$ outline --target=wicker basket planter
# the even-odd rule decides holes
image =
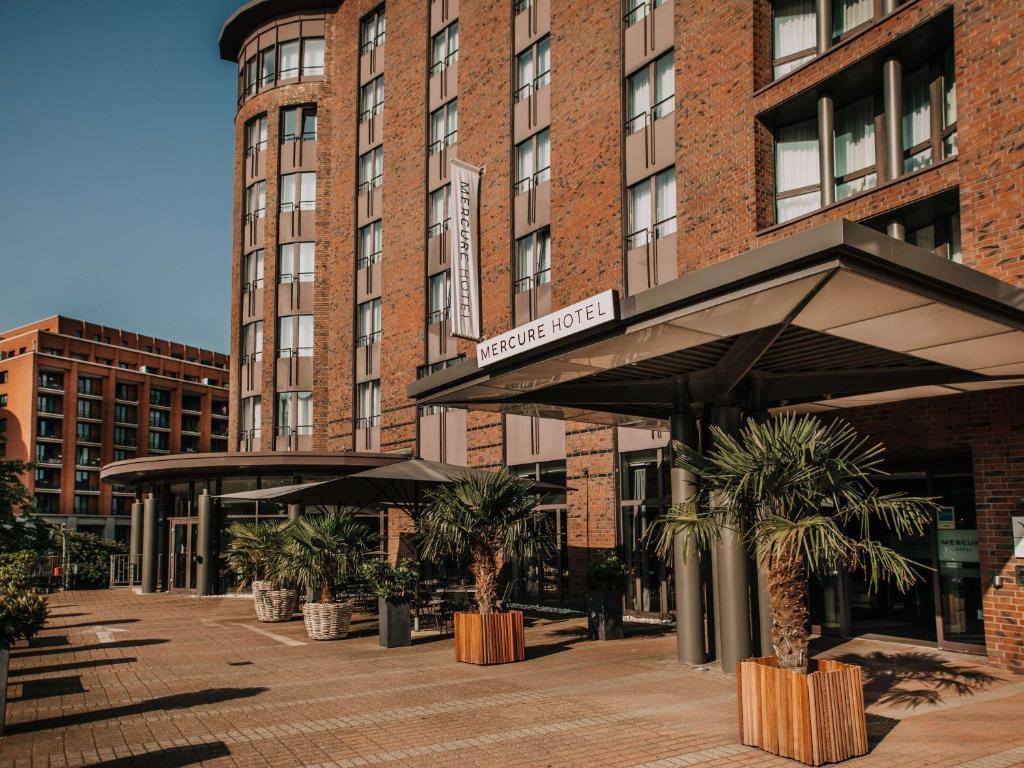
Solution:
[[[737,663],[737,680],[741,743],[814,766],[841,761],[868,753],[868,746],[861,671],[857,666],[829,660],[812,661],[809,674],[780,669],[776,657],[750,658]]]
[[[268,623],[290,621],[293,617],[298,608],[298,592],[293,589],[271,589],[263,588],[258,591],[254,589],[254,602],[257,617],[259,621]]]
[[[352,613],[351,603],[346,601],[333,603],[306,603],[303,607],[304,622],[308,637],[312,640],[335,640],[345,638],[349,631]]]
[[[525,641],[522,611],[508,611],[482,615],[475,612],[455,612],[454,618],[455,653],[457,661],[483,665],[517,662],[525,660]]]

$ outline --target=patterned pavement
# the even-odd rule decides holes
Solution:
[[[454,663],[451,637],[421,632],[411,648],[387,650],[377,646],[375,619],[363,617],[347,640],[323,644],[307,640],[301,620],[283,624],[258,624],[248,600],[167,595],[142,596],[124,590],[64,593],[51,596],[53,618],[43,635],[12,652],[6,737],[0,738],[0,766],[102,766],[106,768],[190,766],[460,766],[556,767],[791,766],[799,765],[738,744],[734,680],[713,665],[705,672],[677,665],[670,631],[632,625],[625,641],[588,643],[580,618],[532,618],[527,632],[528,658],[525,663],[484,668]],[[1024,678],[988,665],[979,658],[862,639],[842,643],[822,652],[865,665],[872,752],[850,766],[1004,768],[1024,765]]]

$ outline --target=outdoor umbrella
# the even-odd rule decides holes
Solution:
[[[439,485],[454,483],[467,476],[485,477],[494,474],[490,471],[415,458],[410,458],[393,464],[374,468],[340,478],[302,484],[234,493],[220,496],[223,501],[271,501],[282,504],[332,505],[362,507],[381,504],[402,509],[415,515],[419,512],[428,492]],[[565,487],[534,480],[531,490],[537,493],[565,491]]]

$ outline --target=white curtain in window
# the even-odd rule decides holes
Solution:
[[[312,281],[315,269],[315,243],[309,242],[305,242],[298,245],[299,251],[299,262],[298,269],[300,281],[305,282]]]
[[[550,235],[548,229],[544,229],[536,233],[536,238],[534,260],[535,266],[536,284],[544,284],[550,282],[550,267],[551,263],[550,248]]]
[[[313,210],[316,206],[316,172],[307,172],[300,175],[301,192],[300,197],[300,202],[302,210]]]
[[[816,17],[814,9],[814,0],[775,0],[773,7],[773,59],[779,59],[809,49],[816,48]],[[794,69],[813,56],[813,51],[805,57],[775,67],[774,77],[778,77]]]
[[[373,151],[360,155],[359,162],[359,184],[364,184],[369,183],[373,176]]]
[[[536,44],[536,55],[537,59],[536,70],[538,82],[536,87],[541,88],[549,81],[550,59],[550,38],[545,37]]]
[[[299,356],[307,357],[312,356],[313,340],[313,315],[300,315],[298,318],[298,338]]]
[[[432,315],[442,313],[448,303],[449,285],[449,271],[445,272],[429,277],[429,311]]]
[[[449,190],[447,185],[440,189],[430,193],[429,200],[429,226],[440,225],[446,217],[445,209]]]
[[[448,38],[447,55],[456,54],[459,48],[459,31],[458,22],[455,22],[448,27]],[[456,56],[452,56],[453,61],[458,58]]]
[[[949,235],[949,250],[948,255],[949,259],[958,263],[962,263],[962,250],[960,230],[960,219],[959,212],[951,215],[948,221]]]
[[[835,172],[837,176],[843,176],[875,164],[875,143],[873,99],[867,96],[835,112]]]
[[[292,403],[293,393],[289,392],[286,392],[277,394],[277,424],[279,429],[289,429],[292,425]]]
[[[783,192],[819,183],[819,150],[816,120],[809,120],[803,122],[783,127],[777,131],[776,148],[776,192]]]
[[[441,108],[431,113],[430,118],[430,131],[431,151],[434,152],[441,150],[440,142],[443,140],[445,132],[445,109]]]
[[[532,138],[517,145],[517,182],[523,182],[531,178],[535,170],[534,155],[534,143]],[[520,192],[526,191],[529,187],[524,185],[525,187],[516,191]]]
[[[295,341],[295,316],[285,316],[278,319],[278,350],[284,352],[284,351],[291,352]]]
[[[447,118],[446,133],[450,135],[452,141],[454,141],[458,126],[458,101],[456,100],[450,103],[447,108]]]
[[[648,179],[630,188],[629,192],[630,202],[630,220],[629,224],[630,234],[635,235],[628,247],[637,247],[647,242],[647,237],[644,233],[650,228],[653,223],[651,219],[652,214],[651,185]]]
[[[902,123],[903,141],[903,149],[907,149],[930,139],[930,108],[928,67],[924,66],[914,71],[904,78],[903,87],[903,119]]]
[[[533,50],[529,49],[521,53],[517,58],[517,98],[522,99],[529,95],[530,89],[526,87],[532,84],[534,76]]]
[[[674,95],[675,77],[673,54],[669,53],[658,59],[655,64],[655,88],[654,101],[656,108],[655,118],[659,118],[670,113],[674,110],[674,98],[669,98]]]
[[[297,39],[280,45],[280,78],[285,79],[298,77],[300,43]]]
[[[834,38],[871,20],[873,16],[873,0],[833,0],[833,29],[832,33]]]
[[[303,41],[303,74],[310,75],[322,75],[324,63],[324,42],[323,38],[308,38]]]
[[[645,122],[640,117],[650,109],[649,69],[645,68],[630,77],[628,83],[628,117],[631,121],[629,128],[633,131],[639,130],[645,126]]]
[[[447,29],[433,36],[431,47],[431,66],[436,67],[441,65],[447,54],[446,45]]]
[[[676,211],[676,193],[674,168],[670,168],[659,173],[656,178],[656,203],[655,222],[657,226],[656,237],[663,237],[676,231],[675,215]]]
[[[296,426],[299,434],[307,434],[312,429],[313,423],[313,399],[312,392],[297,392],[297,411]]]
[[[536,135],[536,150],[535,171],[537,174],[537,183],[541,183],[550,179],[550,141],[549,130],[545,129]]]
[[[516,293],[532,289],[532,280],[528,280],[533,274],[532,237],[528,236],[517,240],[516,244],[514,270],[514,277]]]
[[[287,174],[280,177],[280,188],[281,210],[286,211],[293,210],[296,202],[296,174]]]

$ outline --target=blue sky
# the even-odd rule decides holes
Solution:
[[[0,45],[6,65],[0,91],[0,330],[57,313],[225,351],[229,340],[233,125],[235,86],[234,66],[219,59],[216,40],[222,23],[242,0],[51,0],[47,2],[0,0]]]

